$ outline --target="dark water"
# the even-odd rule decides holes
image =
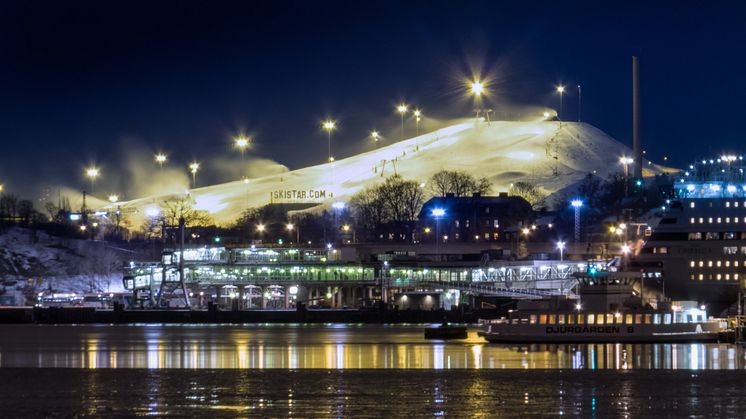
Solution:
[[[471,333],[468,340],[451,342],[427,341],[422,338],[422,326],[320,325],[236,325],[42,326],[0,326],[0,417],[192,416],[197,417],[405,417],[444,416],[458,417],[597,416],[739,417],[746,415],[746,354],[741,346],[718,344],[491,345]]]

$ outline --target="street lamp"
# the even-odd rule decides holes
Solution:
[[[119,198],[118,195],[114,194],[110,195],[109,195],[108,199],[111,203],[115,203],[118,202]]]
[[[156,163],[158,164],[160,169],[162,169],[163,165],[167,160],[167,156],[166,155],[162,153],[157,153],[154,158]]]
[[[563,97],[565,90],[565,86],[559,84],[556,88],[556,92],[558,93],[560,98],[560,102],[559,119],[562,120],[563,114]]]
[[[485,92],[485,85],[478,80],[474,80],[470,85],[470,91],[476,98],[480,98],[483,93]]]
[[[96,179],[100,176],[100,171],[97,167],[93,166],[92,166],[85,169],[85,174],[89,179],[91,183],[91,193],[93,193],[94,188]]]
[[[560,261],[563,261],[563,255],[566,244],[564,241],[560,241],[558,242],[557,243],[557,247],[560,253]]]
[[[579,84],[577,85],[578,95],[578,122],[581,122],[582,99],[582,92],[581,85]]]
[[[332,162],[333,160],[331,153],[331,135],[332,131],[336,128],[336,123],[332,120],[328,119],[322,123],[322,128],[327,131],[328,137],[328,162]]]
[[[404,117],[408,110],[408,105],[407,105],[403,103],[399,105],[398,105],[396,109],[400,114],[401,120],[401,136],[400,136],[403,141],[404,137]]]
[[[375,146],[377,148],[378,148],[378,144],[380,137],[379,131],[373,130],[370,135],[373,140],[374,140]]]
[[[288,232],[292,232],[295,228],[296,233],[296,244],[298,244],[300,243],[299,236],[299,228],[296,228],[296,226],[292,223],[287,223],[286,226],[286,228]]]
[[[435,218],[436,222],[436,254],[439,255],[439,244],[440,240],[439,229],[439,219],[443,217],[446,213],[445,209],[441,208],[433,208],[431,211],[431,215]]]
[[[413,113],[414,117],[415,115],[416,129],[416,135],[419,135],[419,124],[421,120],[422,112],[420,109],[415,109]]]
[[[571,201],[571,205],[574,209],[574,238],[576,243],[580,241],[580,209],[583,205],[583,202],[579,199],[575,199]]]
[[[196,175],[200,168],[200,163],[194,161],[188,165],[192,176],[192,187],[196,189]]]
[[[625,192],[625,198],[628,194],[628,166],[633,163],[634,163],[634,158],[624,156],[620,158],[620,163],[623,164],[624,168]]]

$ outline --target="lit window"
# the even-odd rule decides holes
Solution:
[[[694,202],[690,202],[690,208],[695,208],[695,204]]]
[[[739,274],[737,273],[733,275],[733,278],[736,280],[740,279],[739,278]]]
[[[717,274],[716,277],[717,280],[721,280],[722,279],[722,275],[721,274]]]
[[[726,267],[730,267],[730,261],[725,261],[725,265]]]
[[[721,217],[717,217],[717,223],[721,223],[722,221]],[[468,225],[467,226],[468,228]]]
[[[737,202],[734,202],[734,206],[737,207],[739,207],[739,202],[735,201]]]
[[[730,280],[730,274],[725,274],[725,280]]]
[[[713,265],[713,261],[709,260],[711,261],[708,261],[707,265],[708,267],[712,267]]]
[[[703,267],[703,262],[701,259],[698,264],[699,267]]]
[[[728,201],[725,202],[725,207],[728,208],[730,207],[730,202]]]
[[[690,280],[694,280],[695,279],[695,275],[693,274],[690,275]]]
[[[726,223],[730,223],[731,221],[730,222],[730,217],[726,217],[725,220]]]
[[[690,218],[690,224],[694,224],[695,222],[695,218],[691,217],[693,218]]]
[[[739,217],[734,217],[734,223],[739,223]]]
[[[701,217],[700,216],[698,220],[701,225],[703,222],[703,218]]]
[[[704,279],[704,277],[702,273],[701,272],[698,276],[698,278],[700,281]]]
[[[739,262],[738,261],[734,261],[734,267],[738,267],[739,266]]]
[[[712,217],[708,217],[708,223],[713,223],[713,219]]]
[[[722,263],[722,261],[718,260],[717,262],[716,260],[716,265],[717,267],[721,267]]]
[[[690,267],[695,267],[695,261],[691,260],[693,261],[690,261]]]

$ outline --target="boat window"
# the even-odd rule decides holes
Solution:
[[[614,324],[615,322],[615,315],[611,313],[607,313],[606,316],[606,324]]]
[[[557,321],[559,325],[565,324],[565,316],[564,314],[560,314],[556,317],[558,317],[558,321]]]
[[[572,314],[568,314],[567,317],[567,324],[574,324],[575,316]]]
[[[635,314],[634,324],[642,324],[642,314]]]
[[[650,314],[645,314],[644,317],[644,324],[651,324],[652,322],[652,315]]]
[[[539,324],[541,324],[543,325],[547,323],[547,316],[546,314],[543,314],[539,315]]]
[[[686,316],[686,322],[688,323],[692,323],[696,321],[698,321],[693,317],[696,317],[690,314]]]
[[[593,314],[588,314],[587,319],[587,324],[591,324],[589,325],[595,324],[595,315]]]
[[[603,323],[604,325],[604,314],[601,313],[596,316],[596,324],[602,325]]]
[[[660,324],[661,322],[661,318],[660,314],[657,313],[653,315],[653,324]]]
[[[631,314],[626,314],[625,317],[625,323],[628,324],[633,324],[633,315]]]
[[[584,317],[586,316],[583,314],[578,314],[577,317],[577,324],[583,324],[585,320]]]
[[[663,317],[663,323],[666,324],[671,324],[671,314],[669,313],[665,313]]]
[[[530,318],[529,323],[531,324],[535,324],[537,321],[537,316],[535,315],[530,315]]]
[[[556,322],[556,316],[554,315],[548,315],[548,324],[555,324]]]

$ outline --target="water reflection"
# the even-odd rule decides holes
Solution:
[[[22,367],[192,369],[216,368],[239,369],[558,369],[627,369],[744,369],[746,362],[744,350],[741,346],[722,344],[565,344],[495,345],[486,343],[472,331],[465,341],[444,342],[424,340],[421,326],[339,325],[229,325],[217,326],[195,325],[87,326],[0,326],[0,333],[5,337],[0,343],[0,367]]]

